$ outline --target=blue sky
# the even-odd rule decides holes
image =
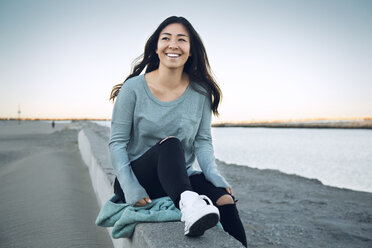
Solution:
[[[372,1],[349,0],[299,1],[290,0],[264,1],[90,1],[12,1],[0,0],[0,117],[16,117],[19,104],[24,117],[59,118],[110,118],[113,105],[108,100],[112,86],[123,81],[129,73],[132,61],[143,52],[144,43],[162,20],[171,15],[184,16],[190,21],[201,36],[206,47],[213,71],[224,93],[224,97],[220,110],[221,116],[213,121],[235,121],[372,116],[372,27]]]

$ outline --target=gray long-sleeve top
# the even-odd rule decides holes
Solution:
[[[187,171],[189,176],[201,172],[194,168],[195,157],[197,158],[199,165],[207,179],[217,187],[231,187],[220,174],[216,167],[212,143],[211,132],[211,118],[212,114],[210,98],[198,92],[191,85],[191,81],[185,92],[178,99],[168,102],[163,102],[156,98],[151,92],[143,74],[129,79],[122,86],[115,102],[113,112],[111,124],[111,134],[109,146],[113,168],[116,170],[118,180],[122,188],[128,203],[133,205],[140,200],[148,196],[145,189],[141,186],[131,168],[130,162],[137,159],[158,142],[164,138],[170,136],[175,136],[180,140],[184,148],[186,165]],[[195,87],[200,87],[195,84]]]

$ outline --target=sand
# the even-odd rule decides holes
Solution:
[[[106,230],[96,226],[94,222],[99,210],[90,180],[88,170],[81,159],[77,144],[77,126],[73,124],[57,124],[54,130],[49,123],[41,122],[21,122],[20,126],[16,121],[6,121],[4,126],[0,124],[0,247],[112,247],[112,243]]]
[[[354,248],[372,247],[372,193],[359,192],[351,190],[325,186],[320,181],[308,179],[299,176],[286,174],[273,170],[263,170],[223,163],[219,161],[218,166],[220,171],[233,186],[234,193],[239,200],[237,204],[246,231],[249,247],[287,247],[310,247],[315,248],[324,247],[331,248],[335,247]]]
[[[80,123],[58,125],[53,130],[49,123],[27,122],[18,126],[17,122],[7,122],[7,126],[0,126],[0,247],[113,247],[105,228],[95,227],[94,222],[99,210],[92,188],[87,169],[81,160],[77,145],[77,133]],[[295,247],[334,247],[355,248],[372,247],[372,193],[361,192],[325,186],[321,182],[272,170],[262,170],[218,162],[219,170],[233,186],[234,194],[239,200],[237,204],[246,232],[249,247]],[[108,136],[108,129],[101,128],[104,137]]]

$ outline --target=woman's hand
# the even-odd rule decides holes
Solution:
[[[151,203],[152,202],[150,198],[148,197],[146,197],[138,201],[135,205],[136,206],[144,206],[148,203]]]
[[[227,187],[226,190],[228,193],[232,195],[232,192],[231,188]]]

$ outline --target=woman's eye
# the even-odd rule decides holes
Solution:
[[[163,37],[162,40],[167,40],[169,38],[167,37]]]
[[[184,39],[179,39],[179,41],[187,41]]]

